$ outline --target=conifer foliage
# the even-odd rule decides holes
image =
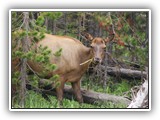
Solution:
[[[49,64],[50,56],[53,55],[56,57],[60,57],[64,51],[62,47],[54,53],[46,46],[40,46],[35,50],[32,49],[37,42],[45,38],[45,33],[56,35],[64,35],[69,36],[75,38],[79,40],[85,45],[89,47],[89,43],[83,35],[84,32],[89,33],[95,37],[99,37],[103,38],[106,43],[106,57],[101,66],[105,66],[105,71],[97,67],[96,71],[93,72],[96,74],[89,74],[90,72],[83,78],[83,80],[87,79],[87,82],[82,82],[82,85],[89,84],[88,88],[102,92],[105,92],[118,95],[122,95],[124,92],[128,92],[130,88],[139,85],[143,82],[143,77],[135,82],[135,78],[133,78],[133,81],[129,84],[128,80],[124,80],[120,78],[118,72],[114,78],[107,75],[107,66],[111,67],[131,69],[135,70],[144,71],[149,64],[149,17],[149,13],[144,11],[145,12],[86,12],[69,12],[65,11],[59,12],[33,12],[23,12],[11,11],[11,37],[12,39],[11,44],[12,50],[11,52],[12,58],[10,59],[19,61],[19,63],[13,68],[11,81],[12,85],[12,102],[13,106],[18,100],[18,107],[25,108],[25,99],[27,95],[26,84],[29,84],[37,88],[40,79],[44,77],[49,71],[57,70],[57,64]],[[36,73],[27,63],[27,59],[33,61],[42,65],[43,69],[43,73],[41,74]],[[55,75],[49,79],[55,83],[55,87],[59,85],[58,78],[61,76]],[[30,75],[30,72],[35,73]]]
[[[17,69],[19,66],[20,70],[21,71],[14,70],[12,74],[12,80],[11,80],[14,91],[12,95],[13,99],[12,100],[13,105],[14,103],[14,99],[20,98],[22,99],[18,99],[19,103],[19,104],[22,108],[25,107],[26,88],[26,84],[29,84],[35,87],[38,87],[39,80],[45,76],[50,71],[56,70],[57,67],[56,64],[51,64],[49,63],[49,59],[51,54],[51,50],[46,46],[44,47],[40,46],[35,50],[31,49],[37,42],[41,40],[45,37],[45,33],[50,33],[46,28],[45,23],[45,19],[49,18],[53,20],[56,20],[60,15],[61,17],[61,12],[55,12],[57,13],[49,12],[37,12],[39,13],[31,12],[13,12],[11,13],[12,19],[11,18],[12,26],[12,60],[17,59],[17,58],[20,60],[18,65],[16,65]],[[27,64],[27,60],[30,60],[40,64],[43,66],[43,73],[39,74],[32,70],[30,66]],[[59,75],[55,75],[50,78],[50,79],[58,85],[58,81],[56,81],[59,77]],[[60,49],[53,54],[56,56],[61,56],[62,48]],[[29,71],[33,72],[35,74],[31,76],[28,76]]]

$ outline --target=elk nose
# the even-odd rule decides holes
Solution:
[[[100,58],[96,58],[98,57],[94,58],[94,61],[98,63],[100,62]]]

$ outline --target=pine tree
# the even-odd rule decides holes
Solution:
[[[17,92],[18,90],[17,95],[21,97],[17,97],[18,100],[20,104],[19,104],[23,109],[25,106],[26,87],[26,83],[38,88],[38,84],[41,77],[45,76],[48,71],[53,71],[57,69],[57,68],[56,64],[50,64],[49,59],[51,54],[52,54],[50,49],[46,46],[45,47],[39,46],[36,50],[32,49],[31,49],[37,42],[41,40],[45,37],[45,33],[49,33],[51,32],[46,29],[45,23],[44,25],[46,19],[48,18],[56,21],[62,14],[61,12],[37,12],[39,13],[31,12],[13,12],[11,13],[12,19],[11,17],[12,23],[12,61],[13,61],[18,58],[20,59],[18,66],[20,63],[21,67],[21,71],[20,72],[15,70],[13,71],[11,80],[12,84],[16,86]],[[27,63],[27,59],[28,60],[42,64],[43,68],[43,73],[45,74],[40,75],[35,72],[31,68]],[[58,84],[58,80],[59,76],[58,75],[54,75],[51,79],[53,82],[57,81],[57,86]],[[62,49],[56,51],[54,55],[58,57],[61,55]],[[27,71],[31,71],[35,74],[32,76],[27,76]],[[13,103],[16,101],[12,101]],[[30,77],[29,78],[29,79],[26,78]],[[20,98],[22,99],[18,99],[18,98]],[[37,18],[34,17],[36,16]]]

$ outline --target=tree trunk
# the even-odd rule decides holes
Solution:
[[[67,12],[64,12],[64,19],[65,29],[64,27],[65,31],[64,29],[64,35],[68,34],[67,33]]]
[[[21,63],[21,82],[20,97],[20,105],[23,109],[25,105],[25,101],[26,87],[27,73],[26,69],[27,65],[26,67],[27,63],[27,59],[26,58],[22,58]],[[29,13],[27,12],[23,12],[24,16],[24,26],[27,34],[26,36],[22,41],[23,54],[27,54],[26,53],[28,50],[28,34],[29,20]]]
[[[45,20],[45,24],[47,31],[48,29],[48,18],[46,18]]]
[[[54,36],[56,33],[56,20],[53,20],[53,26],[52,27]]]
[[[108,61],[108,57],[106,55],[105,60],[104,66],[105,64],[104,69],[104,80],[102,77],[103,81],[103,88],[105,91],[107,84],[107,79],[108,79],[107,75],[107,71]]]
[[[78,25],[78,38],[80,41],[81,35],[81,25],[82,17],[80,15],[78,18],[78,23],[77,21]]]

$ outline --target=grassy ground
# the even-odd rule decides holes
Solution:
[[[27,91],[26,99],[25,104],[25,108],[60,108],[59,105],[58,104],[57,100],[55,96],[47,96],[50,98],[51,102],[48,101],[44,99],[41,95],[42,94],[36,93],[33,91]],[[79,104],[79,103],[73,100],[64,99],[63,102],[63,107],[60,107],[63,108],[86,108],[84,109],[89,108],[125,108],[126,106],[122,104],[114,104],[110,102],[106,102],[108,103],[101,105],[103,104],[98,104],[94,105],[83,103],[84,104]],[[15,101],[14,105],[13,103],[13,108],[20,108],[20,106],[19,106],[17,101]]]
[[[104,93],[116,95],[121,96],[127,95],[127,97],[130,97],[130,93],[129,92],[131,88],[133,85],[130,84],[132,83],[127,80],[116,81],[114,78],[110,78],[107,82],[107,85],[105,89],[104,89],[102,85],[97,82],[99,81],[92,81],[88,82],[88,78],[84,78],[82,82],[82,84],[83,88],[87,89],[89,86],[89,89],[94,91]],[[51,102],[50,102],[43,98],[41,94],[30,90],[31,91],[27,91],[26,96],[25,104],[25,108],[59,108],[59,106],[57,100],[55,96],[52,96],[48,95],[49,98]],[[97,104],[99,103],[93,104],[86,104],[84,103],[80,105],[77,101],[65,99],[64,97],[63,102],[63,108],[126,108],[126,106],[122,104],[114,104],[110,102],[106,102],[105,104]],[[18,101],[19,101],[18,98],[14,97],[12,100],[12,107],[15,108],[20,108]],[[67,83],[68,85],[71,83]]]

